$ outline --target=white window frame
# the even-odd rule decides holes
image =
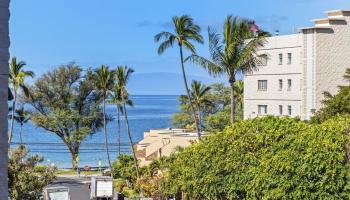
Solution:
[[[267,91],[267,89],[268,85],[267,87],[268,81],[266,80],[258,80],[258,91]]]
[[[258,105],[258,115],[261,115],[259,116],[263,115],[267,115],[268,111],[268,106],[266,105]],[[264,109],[264,113],[262,112]]]

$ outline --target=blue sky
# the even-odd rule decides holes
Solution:
[[[206,29],[209,25],[221,30],[221,25],[226,16],[230,14],[237,15],[255,20],[260,27],[273,33],[277,28],[282,35],[295,32],[296,28],[311,25],[310,19],[324,17],[324,11],[336,9],[350,9],[350,0],[344,0],[175,0],[171,1],[163,0],[49,0],[11,0],[11,17],[10,26],[11,46],[10,51],[12,56],[16,56],[20,59],[25,60],[32,69],[38,74],[42,73],[58,65],[73,61],[85,67],[95,67],[105,64],[115,67],[117,65],[130,65],[139,73],[168,72],[179,73],[178,49],[174,49],[161,56],[156,54],[157,46],[153,40],[153,36],[157,33],[164,30],[170,30],[170,18],[175,15],[190,14],[203,29],[203,35],[207,36]],[[204,71],[195,66],[187,66],[188,73],[197,76],[207,76]],[[203,45],[197,45],[198,53],[202,55],[208,56],[207,43]]]

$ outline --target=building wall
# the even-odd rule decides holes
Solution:
[[[268,43],[264,48],[260,50],[260,54],[268,54],[270,59],[267,65],[262,67],[257,71],[244,76],[245,87],[244,96],[244,118],[249,118],[256,117],[258,112],[258,105],[268,105],[268,114],[275,115],[279,115],[279,109],[278,105],[292,105],[292,116],[300,116],[301,119],[310,119],[314,112],[322,108],[323,92],[327,91],[335,95],[338,90],[338,86],[346,84],[343,76],[346,69],[350,67],[350,11],[328,11],[328,18],[313,20],[316,26],[303,28],[300,34],[275,37],[268,38]],[[268,80],[268,87],[267,91],[258,91],[258,80]],[[286,65],[286,55],[289,51],[293,54],[293,65]],[[285,91],[286,79],[292,79],[293,86],[292,91]],[[283,52],[284,58],[284,65],[278,65],[278,54]],[[278,79],[283,79],[284,86],[283,91],[278,91]]]
[[[7,181],[8,173],[7,167],[8,163],[8,154],[7,131],[7,117],[8,109],[7,105],[8,71],[9,49],[9,26],[8,22],[9,18],[9,0],[0,0],[0,199],[8,199],[8,185]]]
[[[303,50],[302,55],[303,69],[302,92],[302,109],[300,115],[302,119],[310,119],[314,110],[316,107],[315,84],[316,76],[315,77],[316,65],[316,34],[315,29],[310,29],[306,30],[303,30]]]
[[[260,66],[258,70],[244,75],[244,118],[250,118],[258,116],[258,105],[267,105],[268,114],[275,115],[279,115],[279,105],[283,105],[283,115],[288,115],[287,108],[288,105],[292,106],[292,116],[299,116],[301,111],[302,87],[302,73],[303,69],[302,64],[302,34],[295,34],[293,35],[268,37],[266,46],[258,52],[260,55],[265,54],[268,56],[267,66]],[[267,80],[267,91],[258,91],[258,80]],[[287,88],[288,79],[292,79],[292,84],[291,91]],[[288,65],[288,53],[292,53],[292,63]],[[281,65],[279,63],[279,54],[283,54],[283,61]],[[281,79],[283,83],[282,91],[279,88],[279,80]]]
[[[347,17],[343,17],[346,21],[331,21],[331,30],[321,30],[317,31],[316,36],[316,75],[315,73],[316,79],[315,85],[316,89],[315,93],[316,99],[316,109],[320,109],[322,106],[323,92],[327,91],[333,94],[336,94],[338,90],[338,86],[346,84],[346,83],[343,77],[346,69],[350,67],[350,13],[347,13]]]

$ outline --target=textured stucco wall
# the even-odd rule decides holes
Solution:
[[[333,31],[317,31],[316,36],[316,81],[315,85],[316,89],[315,93],[316,97],[316,109],[322,108],[323,91],[328,91],[333,94],[337,93],[338,89],[338,85],[343,85],[346,83],[343,78],[346,68],[350,68],[350,16],[345,16],[346,21],[332,21],[331,26]]]
[[[264,47],[259,52],[259,54],[265,54],[269,56],[269,58],[266,66],[260,66],[258,71],[252,72],[254,73],[245,74],[244,79],[244,119],[255,117],[258,113],[258,105],[268,105],[268,114],[275,115],[279,115],[279,105],[283,106],[284,115],[287,115],[287,106],[292,105],[292,116],[299,116],[301,108],[301,102],[302,94],[301,90],[302,76],[302,34],[293,34],[295,35],[278,36],[270,37]],[[258,80],[267,80],[267,91],[258,91]],[[291,90],[287,90],[287,83],[288,79],[292,79],[292,86]],[[288,53],[292,53],[292,63],[288,65]],[[283,62],[281,66],[279,63],[279,53],[283,54]],[[283,83],[283,88],[279,91],[279,79],[282,79]]]
[[[9,14],[9,0],[0,0],[0,199],[4,200],[8,199],[8,194],[7,171],[8,155],[7,150],[8,152],[7,135],[7,114],[8,110],[7,103],[7,98],[8,76],[9,44],[9,30],[8,26]]]

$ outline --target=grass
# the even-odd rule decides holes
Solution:
[[[56,173],[56,175],[77,175],[77,171],[75,170],[58,170]],[[101,174],[97,171],[81,171],[80,174],[81,176],[88,175],[97,175]]]

